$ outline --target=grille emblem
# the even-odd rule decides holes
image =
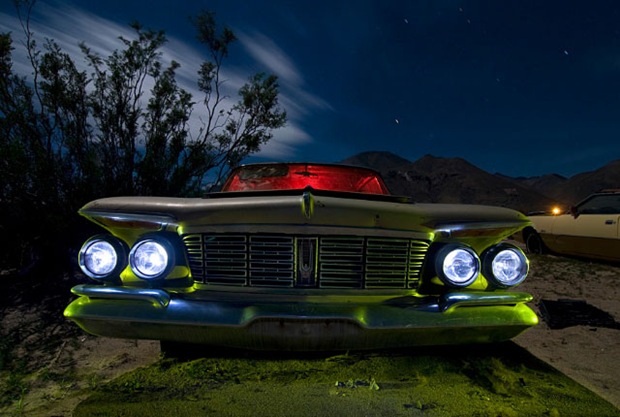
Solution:
[[[312,195],[309,191],[304,191],[302,199],[302,210],[304,215],[306,219],[311,219],[312,216],[314,211],[314,205],[315,205],[313,196]]]
[[[301,287],[315,287],[316,285],[317,244],[318,240],[317,238],[296,238],[296,286]]]

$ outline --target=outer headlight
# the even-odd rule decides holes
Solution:
[[[529,270],[529,264],[528,260],[519,247],[503,243],[486,250],[483,255],[483,273],[493,286],[502,288],[515,286],[521,283],[526,277]]]
[[[466,246],[455,244],[451,244],[442,248],[437,254],[435,262],[435,269],[438,276],[445,284],[457,287],[464,287],[473,283],[477,278],[480,271],[480,261],[476,253],[470,248]]]
[[[110,235],[101,235],[89,239],[82,247],[79,253],[78,262],[83,272],[88,276],[94,279],[103,280],[118,279],[118,276],[127,265],[127,246],[121,241]]]
[[[129,261],[132,271],[140,278],[147,280],[153,280],[164,277],[171,270],[175,263],[174,256],[174,250],[171,244],[166,239],[150,238],[146,238],[137,242],[133,247],[129,255]]]

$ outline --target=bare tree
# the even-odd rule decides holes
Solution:
[[[143,29],[139,23],[131,23],[135,35],[130,39],[119,37],[122,47],[103,57],[95,53],[84,42],[79,46],[89,66],[87,70],[79,70],[75,58],[69,55],[53,39],[46,39],[40,47],[29,25],[34,0],[15,2],[26,39],[24,45],[32,70],[32,80],[13,72],[12,57],[13,45],[10,33],[0,34],[0,216],[3,220],[0,226],[8,242],[20,241],[25,248],[38,237],[58,236],[79,207],[91,199],[115,195],[153,195],[188,196],[203,193],[206,176],[215,182],[272,138],[272,131],[286,124],[286,114],[278,104],[279,87],[276,76],[261,73],[251,76],[238,92],[238,97],[232,101],[223,94],[222,66],[236,37],[229,28],[218,29],[213,12],[201,12],[193,21],[208,59],[203,62],[197,75],[197,83],[203,97],[196,99],[176,83],[176,72],[181,65],[174,61],[164,66],[161,51],[167,40],[164,32]],[[195,110],[204,114],[204,124],[198,132],[190,132],[189,120]],[[15,259],[15,245],[11,245],[4,260]]]

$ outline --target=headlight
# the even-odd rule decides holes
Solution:
[[[174,251],[170,243],[163,239],[147,238],[136,243],[133,247],[129,255],[129,261],[132,271],[140,278],[150,280],[163,277],[167,274],[174,264]]]
[[[124,243],[110,235],[92,237],[81,248],[78,259],[79,264],[83,272],[89,277],[100,280],[113,279],[118,279],[118,275],[127,266],[127,248]]]
[[[515,246],[503,243],[488,249],[483,255],[483,272],[486,278],[489,279],[491,284],[497,287],[504,288],[518,285],[526,278],[529,268],[529,263],[522,250]]]
[[[445,284],[458,287],[464,287],[473,283],[478,276],[480,269],[480,261],[476,253],[468,247],[455,244],[444,246],[438,253],[435,263],[435,267],[437,275]]]

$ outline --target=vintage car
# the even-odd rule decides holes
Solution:
[[[620,215],[620,189],[615,190],[605,190],[590,196],[565,213],[542,215],[544,214],[530,215],[533,224],[523,229],[522,238],[529,252],[534,253],[543,253],[547,251],[560,254],[612,261],[620,261],[620,235],[619,231]]]
[[[484,206],[417,204],[404,197],[390,195],[381,177],[370,169],[337,165],[292,163],[247,165],[234,170],[220,191],[201,198],[119,197],[92,201],[79,212],[108,231],[87,241],[78,255],[82,271],[95,282],[76,286],[71,291],[79,297],[65,309],[65,315],[91,334],[113,337],[162,340],[162,346],[206,345],[263,350],[339,350],[506,341],[539,322],[537,316],[526,304],[533,298],[528,294],[509,290],[523,281],[528,273],[528,259],[518,247],[505,243],[505,239],[530,224],[528,217],[509,209]]]

